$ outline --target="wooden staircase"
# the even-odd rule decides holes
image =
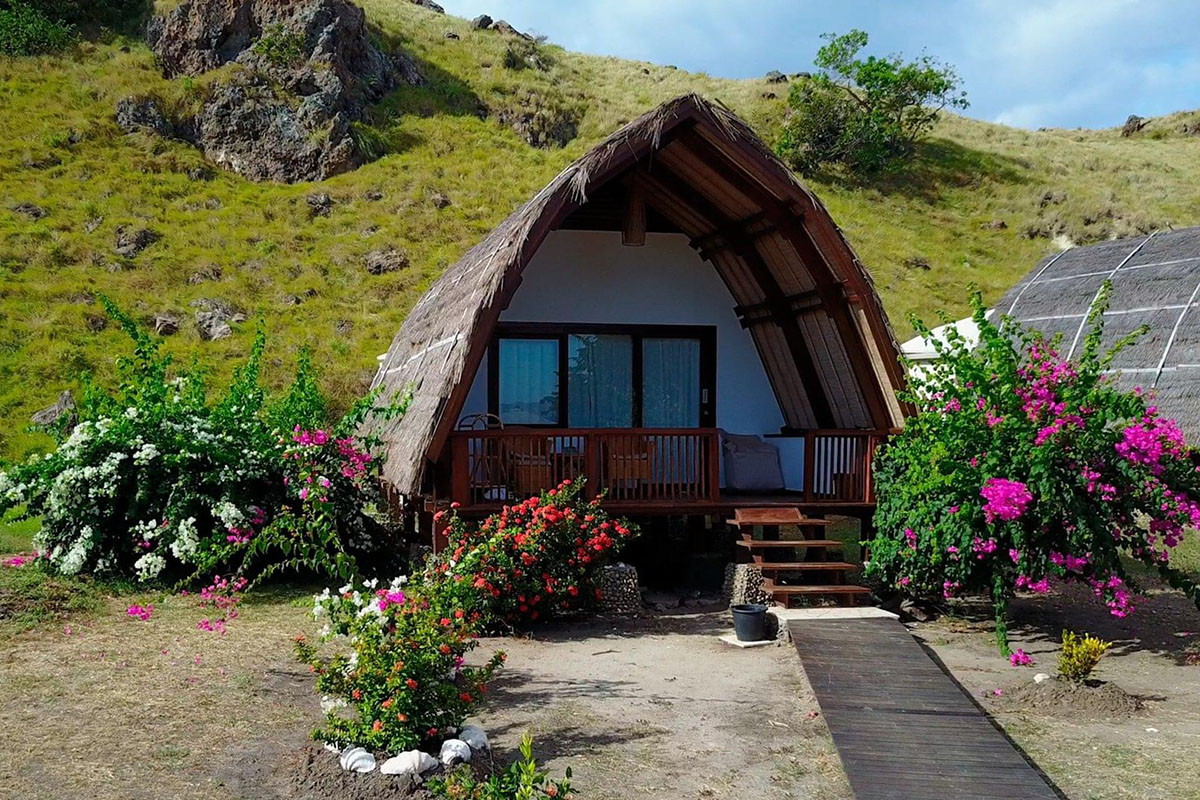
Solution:
[[[827,520],[803,516],[799,509],[794,507],[754,508],[735,508],[735,516],[727,522],[739,531],[741,538],[735,543],[750,562],[760,569],[764,576],[764,588],[780,606],[789,607],[794,597],[828,599],[840,605],[854,605],[859,598],[870,595],[870,589],[847,582],[847,574],[859,568],[855,564],[831,558],[832,551],[841,549],[843,542],[823,538]],[[804,538],[787,540],[778,538],[780,526],[793,526],[799,529]],[[756,527],[763,528],[763,537],[756,539],[753,534]],[[768,555],[783,555],[786,560],[767,559]]]

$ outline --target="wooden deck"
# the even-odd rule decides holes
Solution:
[[[889,618],[790,621],[788,628],[827,723],[857,800],[1054,800],[1061,797],[972,700],[923,649],[899,621]]]

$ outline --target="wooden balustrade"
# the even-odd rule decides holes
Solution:
[[[653,509],[720,506],[728,499],[721,496],[719,432],[710,428],[640,429],[511,428],[502,430],[458,431],[451,434],[451,497],[466,507],[492,507],[519,501],[569,480],[586,479],[586,491],[591,496],[603,491],[612,504]],[[883,431],[816,430],[798,434],[804,438],[803,489],[795,494],[797,503],[854,505],[874,503],[871,463],[877,446],[887,436]]]
[[[719,495],[718,435],[716,429],[511,429],[478,431],[459,431],[452,434],[452,492],[464,506],[513,503],[569,480],[586,479],[587,492],[593,496],[602,490],[612,502],[652,505],[713,503]]]

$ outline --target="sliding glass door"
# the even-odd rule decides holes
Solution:
[[[499,326],[489,358],[489,408],[507,425],[585,428],[679,428],[712,427],[715,417],[715,329],[706,327],[509,323]]]
[[[645,337],[642,342],[642,426],[667,428],[696,427],[701,424],[702,389],[701,384],[701,341],[694,338]]]

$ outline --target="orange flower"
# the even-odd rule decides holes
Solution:
[[[401,712],[396,715],[397,720],[403,723],[408,721],[407,715]]]
[[[406,680],[406,684],[410,690],[414,690],[418,687],[418,683],[414,678],[410,678]]]
[[[381,704],[384,709],[388,709],[394,704],[394,700],[392,698],[388,698]]]
[[[372,730],[376,732],[380,731],[382,728],[382,722],[377,718],[373,723]]]

